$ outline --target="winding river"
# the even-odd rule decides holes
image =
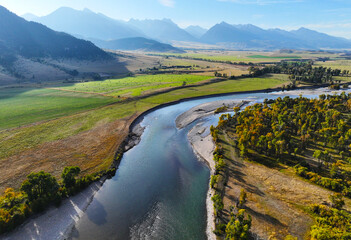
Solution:
[[[75,239],[169,239],[206,239],[207,214],[206,207],[206,197],[210,173],[206,164],[198,160],[187,139],[187,134],[195,124],[202,124],[209,126],[217,122],[218,116],[212,116],[201,119],[180,130],[175,127],[175,120],[178,115],[197,105],[207,102],[228,99],[250,100],[254,102],[261,102],[266,98],[273,99],[289,95],[295,97],[301,94],[307,97],[315,97],[322,93],[333,93],[326,89],[319,89],[315,90],[300,90],[285,92],[238,94],[200,99],[183,102],[156,110],[146,115],[140,123],[145,129],[139,144],[125,153],[115,177],[106,181],[94,198],[85,213],[72,230],[70,238]]]

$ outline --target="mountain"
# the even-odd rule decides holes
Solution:
[[[113,40],[122,38],[135,37],[141,37],[145,35],[139,30],[129,25],[125,22],[112,19],[102,14],[95,13],[88,9],[85,9],[81,11],[66,7],[63,7],[46,16],[37,18],[34,20],[43,24],[57,31],[62,31],[76,36],[80,36],[84,38],[92,38],[104,40]]]
[[[199,26],[192,25],[185,28],[185,32],[186,31],[193,36],[197,38],[201,38],[207,31],[208,30]]]
[[[232,25],[225,22],[221,22],[223,23],[217,24],[210,29],[200,38],[202,42],[214,44],[221,44],[226,46],[244,49],[262,49],[267,50],[288,48],[295,49],[347,49],[351,48],[351,41],[343,38],[335,37],[304,28],[300,28],[299,30],[291,31],[287,31],[279,29],[270,29],[266,30],[250,24],[242,25]]]
[[[90,79],[110,75],[124,74],[129,72],[124,63],[112,55],[107,53],[88,41],[78,39],[66,33],[54,31],[39,23],[33,22],[29,22],[0,6],[0,85],[5,85],[17,83],[51,81],[56,81],[69,80],[78,77],[82,77]]]
[[[225,22],[221,22],[220,24],[217,24],[208,30],[201,38],[202,41],[208,43],[214,44],[221,43],[228,43],[242,45],[244,48],[253,46],[252,45],[250,40],[257,39],[257,35],[236,27],[233,25],[229,24]]]
[[[28,21],[32,21],[38,18],[39,17],[35,15],[30,13],[27,13],[21,16],[21,17]]]
[[[12,13],[0,5],[0,41],[2,48],[7,50],[1,52],[3,55],[4,53],[18,55],[28,58],[39,57],[64,58],[89,59],[109,58],[109,55],[90,42],[78,39],[65,33],[54,31],[41,24],[33,22],[29,22]]]
[[[177,53],[181,53],[185,52],[181,50],[172,46],[173,45],[161,43],[157,41],[140,37],[136,37],[134,38],[127,38],[115,40],[108,41],[96,40],[92,40],[96,45],[102,48],[110,49],[115,50],[135,50],[149,52],[164,52]]]
[[[305,41],[317,47],[318,48],[329,48],[334,49],[351,48],[351,41],[347,39],[338,37],[334,37],[326,34],[315,31],[305,28],[300,28],[300,29],[290,32],[292,33],[296,36],[303,41]]]
[[[132,26],[133,26],[141,31],[150,38],[158,40],[162,42],[181,41],[193,42],[197,42],[199,40],[194,37],[169,19],[157,20],[138,20],[132,19],[127,23]]]

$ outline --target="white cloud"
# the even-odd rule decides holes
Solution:
[[[174,7],[175,3],[175,1],[173,0],[158,0],[160,3],[161,4],[167,7]]]

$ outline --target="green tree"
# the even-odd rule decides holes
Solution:
[[[28,195],[28,199],[31,201],[41,198],[53,198],[57,196],[59,188],[59,184],[57,182],[56,178],[54,177],[50,174],[43,171],[41,171],[37,173],[32,173],[27,176],[27,178],[22,184],[20,189]]]
[[[79,167],[73,166],[75,167],[70,166],[72,167],[65,167],[61,175],[63,182],[66,188],[68,188],[73,187],[76,183],[76,178],[80,172],[81,171]]]
[[[224,239],[231,240],[247,240],[249,237],[249,231],[251,227],[252,218],[249,214],[246,219],[245,216],[245,211],[244,209],[240,209],[236,215],[234,213],[227,225],[226,230],[226,238]]]
[[[337,209],[339,210],[343,209],[342,208],[345,204],[345,203],[341,194],[340,193],[336,193],[334,194],[329,196],[329,198],[332,203],[332,207]]]
[[[238,207],[239,209],[243,208],[243,207],[247,200],[247,194],[244,189],[241,189],[239,198],[239,202]]]

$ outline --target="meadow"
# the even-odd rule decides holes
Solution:
[[[252,55],[252,53],[244,51],[242,52],[236,52],[226,51],[225,53],[221,52],[209,51],[198,51],[190,52],[185,53],[175,54],[169,54],[165,53],[161,54],[156,54],[160,56],[176,57],[194,59],[200,59],[212,61],[235,62],[243,62],[247,63],[252,62],[252,63],[267,62],[278,62],[282,60],[297,59],[303,58],[297,54],[292,55],[284,54],[285,55],[274,53],[266,53],[265,55],[257,54]]]
[[[0,168],[4,173],[0,178],[1,189],[6,186],[17,187],[26,175],[37,169],[42,169],[48,171],[56,176],[60,175],[64,166],[77,165],[82,169],[83,174],[96,172],[107,168],[112,164],[117,147],[128,133],[129,124],[141,113],[160,104],[191,97],[203,96],[211,94],[256,90],[274,87],[288,82],[272,78],[251,78],[247,79],[226,80],[206,85],[194,86],[148,97],[139,100],[123,101],[118,101],[107,106],[60,117],[47,121],[22,127],[0,131],[0,157],[1,161]],[[11,165],[20,165],[27,164],[25,170],[14,166],[9,168],[17,170],[6,173],[6,169]],[[42,112],[41,118],[49,119],[54,117],[48,113]],[[14,116],[10,114],[3,117],[2,121],[8,122]],[[27,119],[35,120],[32,115],[28,115]],[[93,96],[94,101],[102,97]],[[23,114],[29,112],[22,108]],[[67,114],[69,110],[60,109]],[[70,109],[69,104],[65,108]],[[18,116],[22,113],[18,111]]]
[[[167,74],[163,75],[144,75],[132,77],[123,78],[119,79],[110,79],[102,81],[95,81],[89,82],[77,83],[73,85],[62,87],[56,87],[60,90],[64,90],[88,93],[97,93],[101,94],[105,96],[122,97],[134,97],[139,96],[152,91],[165,88],[178,87],[184,85],[194,84],[213,78],[212,76],[184,75]]]
[[[4,88],[0,90],[0,130],[15,127],[19,127],[28,124],[60,117],[96,108],[120,101],[122,100],[116,96],[129,97],[134,97],[164,88],[168,88],[182,86],[184,81],[187,84],[194,84],[213,78],[209,76],[181,75],[148,75],[144,76],[131,77],[101,81],[97,81],[78,83],[70,86],[58,87],[33,89],[35,88]]]
[[[324,62],[320,61],[315,62],[316,67],[317,66],[321,66],[334,69],[346,70],[351,71],[351,60],[346,60],[338,59],[340,60],[328,61]]]
[[[27,124],[59,117],[107,105],[116,101],[116,100],[111,97],[106,97],[90,94],[67,92],[51,89],[14,88],[5,88],[0,90],[0,130],[8,128],[16,127]]]

